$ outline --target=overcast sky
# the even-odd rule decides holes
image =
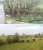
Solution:
[[[33,24],[0,24],[0,35],[3,34],[7,35],[10,34],[15,34],[13,33],[18,32],[21,36],[22,33],[29,34],[34,34],[38,32],[43,32],[43,25],[41,25],[35,24],[37,25]]]
[[[43,32],[43,25],[39,24],[41,25],[37,24],[23,24],[25,25],[20,24],[18,25],[16,25],[16,32],[18,32],[20,34],[24,33],[29,34],[36,34],[40,32]]]

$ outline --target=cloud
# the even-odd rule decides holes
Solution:
[[[25,25],[19,24],[21,25],[17,25],[16,31],[20,34],[24,33],[27,34],[34,34],[40,32],[41,32],[40,27],[40,25],[36,24],[37,25],[33,24],[25,24],[27,25],[23,24]],[[43,29],[42,27],[41,29]]]
[[[12,34],[16,32],[16,25],[14,24],[0,24],[0,34]]]

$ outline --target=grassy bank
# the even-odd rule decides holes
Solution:
[[[0,45],[0,50],[43,50],[43,39],[39,39],[39,40],[34,41],[36,42],[27,42],[29,43],[26,42],[22,43],[18,43],[8,44],[1,46]]]

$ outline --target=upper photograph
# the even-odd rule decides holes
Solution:
[[[25,24],[23,23],[27,24],[25,23],[32,24],[43,24],[43,0],[0,0],[0,24],[20,24],[22,23]]]

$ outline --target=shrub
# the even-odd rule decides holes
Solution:
[[[15,43],[19,41],[15,38],[13,38],[13,43]]]
[[[19,42],[19,36],[17,32],[16,34],[13,38],[13,42]]]
[[[0,45],[4,45],[5,43],[6,42],[2,39],[0,39]]]
[[[18,40],[15,36],[15,38],[13,38],[13,43],[19,42],[19,38]]]
[[[22,43],[25,41],[23,40],[18,41]]]
[[[36,39],[31,39],[34,41],[36,41]]]
[[[27,42],[30,42],[28,39]]]
[[[13,40],[9,35],[6,40],[8,44],[13,43]]]

